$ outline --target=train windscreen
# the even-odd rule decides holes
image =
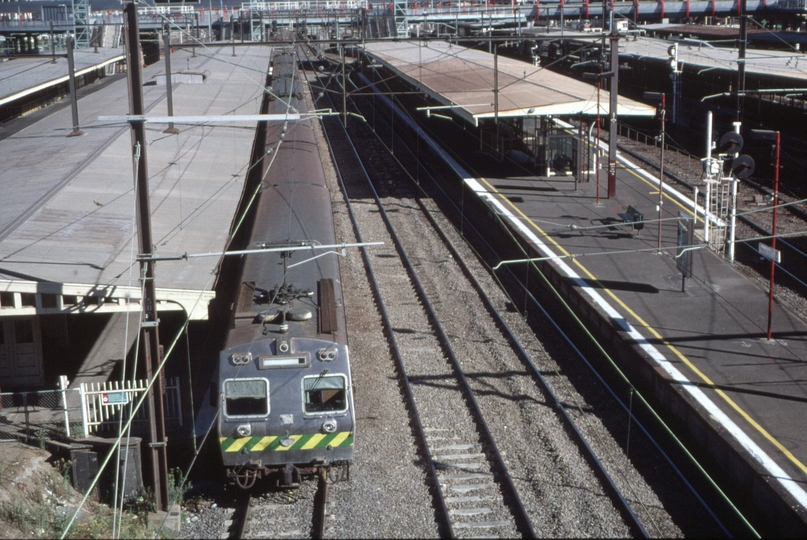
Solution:
[[[269,412],[269,385],[267,380],[263,379],[238,379],[236,380],[226,380],[224,386],[225,408],[225,415],[230,416],[266,416]]]
[[[342,375],[322,375],[313,377],[307,377],[303,379],[303,387],[304,409],[306,413],[343,412],[347,410],[346,378]]]

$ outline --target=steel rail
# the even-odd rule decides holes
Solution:
[[[233,535],[229,537],[239,540],[245,538],[245,534],[251,510],[252,500],[251,494],[247,494],[244,498],[244,502],[242,508],[242,514]]]
[[[319,475],[317,491],[314,497],[314,506],[312,530],[312,538],[319,540],[324,538],[324,532],[326,517],[326,510],[328,495],[327,470],[322,469]]]

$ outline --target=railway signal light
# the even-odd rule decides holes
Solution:
[[[669,63],[674,73],[678,71],[678,44],[672,44],[667,50],[669,58]]]
[[[745,179],[749,177],[753,174],[755,167],[755,163],[752,157],[748,155],[740,155],[732,161],[731,168],[731,172],[734,177],[741,179]]]
[[[742,136],[738,133],[732,131],[727,133],[722,136],[719,142],[719,146],[723,154],[725,154],[728,159],[733,159],[737,157],[742,149],[744,143]]]
[[[721,152],[720,156],[724,161],[724,165],[728,167],[730,176],[740,179],[745,179],[751,176],[755,169],[755,162],[751,156],[739,154],[744,144],[743,138],[739,133],[732,131],[725,134],[720,138],[719,145]]]

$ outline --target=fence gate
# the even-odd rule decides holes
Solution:
[[[121,420],[125,423],[129,417],[129,411],[134,408],[148,384],[147,380],[112,381],[97,383],[82,383],[80,387],[82,406],[82,418],[85,436],[97,431],[116,430]],[[173,420],[182,426],[181,401],[179,378],[167,379],[165,406],[165,421]],[[147,404],[145,402],[135,415],[133,423],[144,423],[148,422]]]

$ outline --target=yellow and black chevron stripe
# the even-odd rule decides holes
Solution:
[[[353,432],[339,432],[338,433],[322,434],[291,435],[287,438],[294,440],[292,446],[283,446],[279,442],[286,437],[267,436],[232,438],[233,437],[220,438],[221,447],[223,452],[238,452],[245,448],[250,452],[276,451],[307,450],[330,447],[347,447],[353,445]]]

